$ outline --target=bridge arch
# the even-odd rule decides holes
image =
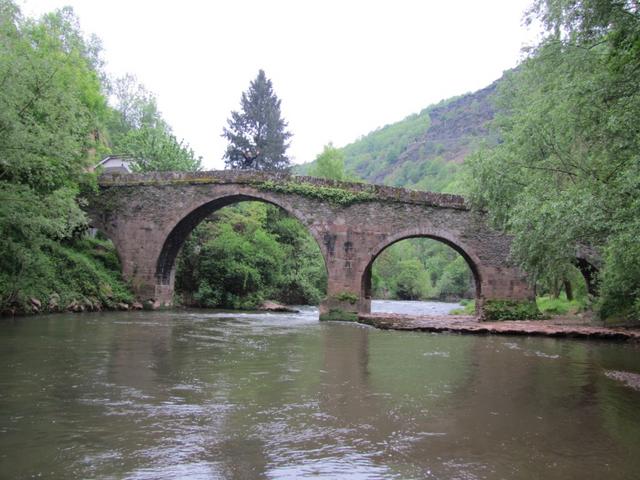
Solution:
[[[475,289],[476,308],[477,312],[482,304],[482,294],[483,274],[482,263],[472,248],[449,231],[424,227],[416,227],[404,231],[398,232],[382,240],[371,249],[361,280],[361,296],[363,304],[362,303],[359,309],[365,313],[371,312],[372,270],[373,264],[380,254],[389,247],[403,240],[414,238],[425,238],[434,240],[442,243],[450,247],[464,258],[473,276]]]
[[[253,190],[247,192],[222,194],[190,206],[187,213],[179,217],[167,230],[155,263],[156,297],[162,303],[169,304],[173,295],[175,275],[175,261],[185,241],[197,225],[217,210],[235,204],[247,201],[257,201],[273,205],[281,209],[301,223],[314,239],[320,250],[325,270],[327,270],[327,252],[319,234],[302,213],[297,210],[294,206],[267,193]]]

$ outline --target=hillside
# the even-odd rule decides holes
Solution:
[[[345,168],[367,182],[434,191],[455,192],[460,190],[456,180],[465,157],[483,142],[496,143],[496,136],[489,130],[488,123],[494,118],[494,109],[491,99],[498,85],[498,81],[478,91],[449,99],[428,107],[398,122],[387,125],[368,134],[342,148],[345,158]],[[300,174],[306,172],[310,164],[299,167]]]

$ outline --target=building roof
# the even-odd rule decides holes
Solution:
[[[94,167],[94,169],[101,167],[106,171],[115,171],[132,172],[131,164],[133,160],[131,157],[127,157],[114,155],[107,156],[97,164]]]

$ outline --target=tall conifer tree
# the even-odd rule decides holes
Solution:
[[[290,160],[286,155],[291,133],[286,130],[287,124],[281,117],[280,106],[281,102],[273,91],[272,84],[261,69],[255,79],[251,83],[248,91],[242,93],[241,102],[241,112],[232,111],[222,135],[229,143],[223,158],[227,167],[233,169],[278,170],[287,170],[290,166]]]

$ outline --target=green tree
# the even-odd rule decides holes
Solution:
[[[600,252],[604,260],[601,276],[601,315],[630,319],[640,318],[640,244],[637,240],[640,230],[640,204],[637,193],[640,189],[640,94],[637,81],[640,70],[640,14],[637,3],[608,0],[540,0],[535,2],[528,18],[540,18],[546,30],[546,37],[504,82],[499,97],[500,116],[498,122],[503,141],[497,148],[482,151],[468,162],[470,197],[476,206],[487,208],[496,224],[514,234],[512,253],[522,266],[536,278],[546,277],[567,278],[579,247],[588,246]]]
[[[73,12],[69,7],[45,16],[38,22],[23,19],[14,3],[2,0],[0,4],[0,136],[0,180],[29,186],[41,193],[50,193],[59,188],[76,186],[83,176],[83,169],[96,159],[91,155],[97,146],[96,133],[106,112],[106,104],[96,66],[99,62],[97,44],[84,41]]]
[[[77,237],[88,225],[81,207],[82,193],[95,187],[94,177],[86,172],[104,147],[100,141],[108,110],[102,90],[99,53],[99,43],[96,39],[86,40],[81,34],[77,19],[70,8],[64,8],[37,20],[25,19],[13,2],[0,0],[0,150],[0,298],[0,311],[30,309],[32,297],[45,301],[53,297],[58,304],[77,298],[92,304],[94,296],[100,300],[122,298],[127,293],[118,281],[86,254],[91,248],[80,244]]]
[[[332,143],[325,145],[322,153],[318,155],[308,172],[310,176],[318,177],[342,181],[347,180],[347,176],[345,172],[344,161],[344,154],[342,150],[334,147]]]
[[[219,231],[216,236],[204,244],[200,257],[198,290],[194,296],[203,306],[222,306],[236,308],[251,307],[263,300],[263,295],[270,285],[275,284],[281,271],[282,253],[274,238],[261,229],[257,229],[249,235],[244,235],[227,222],[219,225]]]
[[[109,85],[109,93],[113,101],[113,114],[109,126],[109,132],[112,137],[116,137],[120,135],[125,135],[128,131],[145,127],[152,128],[166,128],[167,126],[160,114],[155,96],[139,83],[135,76],[128,74],[111,81]],[[117,143],[118,138],[111,138]]]
[[[447,263],[436,283],[436,289],[441,299],[456,299],[463,298],[470,293],[471,279],[470,281],[471,272],[468,265],[462,256],[456,255],[455,261]]]
[[[184,140],[178,141],[169,129],[161,127],[150,127],[144,126],[138,129],[131,129],[122,139],[118,151],[126,152],[126,155],[134,160],[133,166],[134,170],[141,171],[197,171],[201,169],[201,160]]]
[[[373,263],[372,272],[372,281],[373,293],[375,297],[419,300],[436,299],[459,299],[473,294],[472,289],[473,282],[471,270],[462,256],[450,247],[438,241],[426,238],[416,238],[403,240],[392,245],[381,253]]]
[[[429,296],[430,283],[428,274],[419,260],[414,257],[409,259],[400,261],[398,265],[398,274],[395,279],[396,287],[396,294],[399,299],[404,300],[420,300]]]
[[[285,152],[289,146],[288,141],[292,134],[286,130],[287,124],[281,117],[280,101],[273,91],[272,83],[266,76],[263,70],[260,70],[255,80],[251,82],[248,91],[241,94],[241,112],[232,111],[222,135],[229,142],[224,156],[226,167],[233,169],[277,170],[288,170],[290,166],[290,161]]]
[[[108,123],[109,142],[112,150],[116,153],[133,159],[133,168],[138,171],[196,171],[201,169],[201,160],[184,140],[178,140],[158,109],[155,96],[137,82],[136,78],[130,75],[114,80],[110,89],[111,96],[114,100],[114,107],[110,112]]]
[[[270,205],[260,205],[267,210],[264,227],[269,233],[275,236],[283,253],[282,273],[274,290],[274,298],[285,303],[301,305],[305,304],[318,305],[324,296],[326,287],[326,271],[322,255],[317,244],[304,225],[281,209]]]

